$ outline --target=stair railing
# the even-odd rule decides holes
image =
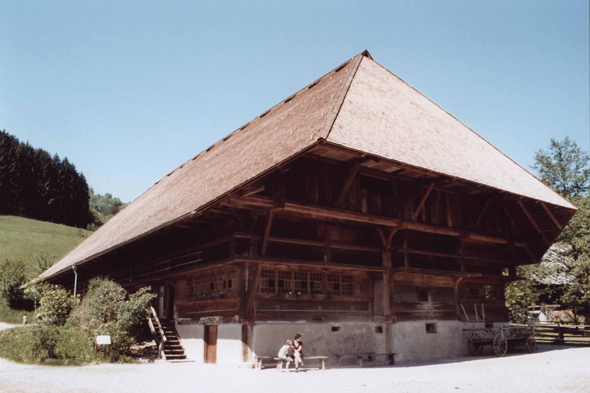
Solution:
[[[149,316],[148,317],[148,323],[150,330],[156,339],[156,343],[158,344],[158,358],[162,358],[166,359],[166,356],[164,352],[164,344],[168,341],[166,336],[162,325],[160,322],[156,312],[151,303],[148,307]],[[152,317],[156,321],[160,328],[159,336],[152,321]]]

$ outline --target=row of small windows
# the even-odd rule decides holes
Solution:
[[[214,295],[218,295],[235,292],[236,288],[236,270],[230,270],[226,271],[218,271],[204,275],[187,279],[187,298],[196,298]]]
[[[338,296],[354,296],[354,283],[352,275],[328,273],[320,273],[293,271],[277,270],[262,270],[261,277],[260,292],[265,293],[286,294],[290,295],[323,294],[325,290],[329,295]],[[323,282],[324,274],[326,274],[327,287],[325,289]]]

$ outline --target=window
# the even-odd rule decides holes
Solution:
[[[269,294],[306,296],[313,295],[320,295],[329,294],[333,296],[354,296],[354,276],[345,274],[295,271],[291,271],[283,269],[279,270],[273,270],[267,269],[261,271],[260,288],[260,292]],[[327,289],[323,282],[327,278]]]
[[[276,272],[273,270],[262,270],[261,273],[261,284],[260,291],[264,293],[272,293],[276,292],[275,285]]]
[[[196,299],[207,297],[213,295],[220,295],[235,292],[236,271],[232,269],[233,270],[220,270],[216,272],[187,279],[187,298],[198,298]]]
[[[383,332],[383,326],[376,326],[375,329],[375,333],[379,333],[382,334]]]
[[[310,288],[310,292],[313,294],[321,294],[322,292],[322,274],[320,273],[310,273],[309,276]]]
[[[293,289],[292,286],[292,272],[286,271],[278,271],[278,292],[280,293],[287,294],[291,294]]]
[[[353,294],[353,277],[349,275],[342,275],[341,278],[341,291],[343,296],[352,296]]]
[[[194,295],[194,290],[193,279],[191,278],[187,280],[187,296],[189,297],[193,297]]]
[[[203,293],[202,280],[204,278],[200,277],[197,277],[193,279],[194,285],[193,295],[201,294]]]
[[[308,273],[302,272],[296,272],[294,273],[295,283],[295,287],[296,293],[300,295],[303,294],[307,294],[308,292]]]
[[[340,293],[340,276],[336,274],[328,274],[328,291],[330,294],[339,295]]]
[[[349,275],[332,274],[328,274],[328,291],[330,295],[339,296],[354,296],[353,276]]]
[[[431,334],[436,333],[437,331],[436,327],[436,323],[426,323],[426,333]]]
[[[228,273],[227,285],[227,289],[230,291],[232,291],[235,287],[234,282],[235,284],[236,271],[234,270],[230,270]]]
[[[338,326],[332,326],[331,329],[332,332],[336,332],[340,331],[340,327]]]
[[[212,292],[216,292],[217,290],[217,274],[213,274],[210,276],[209,287],[209,291]]]
[[[428,288],[424,288],[420,287],[417,292],[418,294],[418,301],[423,302],[428,302],[429,300],[429,292]]]

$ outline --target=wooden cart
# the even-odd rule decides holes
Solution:
[[[535,352],[537,348],[536,342],[534,338],[534,325],[519,325],[518,326],[510,325],[495,327],[467,328],[462,330],[468,335],[468,344],[470,353],[474,356],[480,355],[483,351],[484,346],[491,345],[496,356],[504,356],[509,348],[518,345],[524,345],[529,352]]]

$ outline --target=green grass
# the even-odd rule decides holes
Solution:
[[[0,216],[0,261],[7,259],[22,259],[27,265],[31,274],[35,271],[35,256],[44,256],[50,258],[54,263],[58,261],[90,235],[90,231],[62,225],[14,216]]]
[[[0,216],[0,261],[9,260],[21,260],[25,263],[28,280],[34,278],[40,272],[36,257],[42,257],[54,263],[62,258],[90,235],[90,231],[62,225],[14,216]],[[0,297],[0,321],[10,323],[22,323],[23,310],[14,310],[9,307],[4,299]],[[30,320],[32,320],[32,312],[27,312]]]
[[[23,313],[27,313],[28,319],[32,321],[33,316],[33,312],[26,310],[15,310],[10,308],[7,303],[6,300],[0,297],[0,321],[7,323],[20,324],[22,323]]]

